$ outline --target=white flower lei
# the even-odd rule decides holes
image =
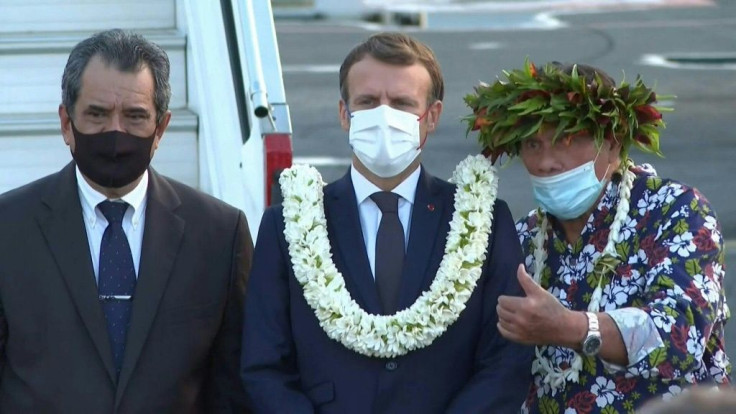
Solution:
[[[303,287],[304,296],[328,336],[354,351],[367,356],[386,358],[395,357],[429,345],[457,320],[472,293],[481,274],[490,235],[497,189],[496,170],[484,156],[468,156],[454,171],[452,180],[457,185],[454,204],[455,208],[450,225],[444,256],[429,290],[422,293],[412,306],[393,315],[372,315],[360,308],[345,287],[343,276],[338,271],[332,259],[323,202],[323,180],[315,168],[304,165],[296,165],[281,173],[280,183],[284,195],[283,210],[285,225],[284,231],[295,277]]]
[[[622,165],[622,179],[619,188],[619,198],[614,219],[611,225],[606,246],[594,262],[593,273],[597,278],[597,284],[588,306],[588,312],[599,312],[602,295],[602,281],[605,275],[614,270],[621,260],[615,248],[615,243],[620,241],[620,230],[628,215],[632,188],[635,175],[630,169],[633,165],[632,161],[628,159]],[[532,365],[532,374],[540,373],[543,377],[543,382],[550,385],[554,396],[558,388],[563,389],[567,381],[579,382],[579,373],[582,369],[582,356],[573,350],[574,356],[569,368],[561,369],[548,358],[544,356],[543,348],[549,348],[545,346],[537,346],[536,351],[536,357]],[[541,277],[547,256],[545,246],[548,230],[548,221],[546,215],[541,210],[537,210],[538,225],[536,233],[532,240],[535,268],[533,278],[536,283],[541,285]]]

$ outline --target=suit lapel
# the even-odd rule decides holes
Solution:
[[[80,201],[75,172],[75,163],[70,163],[57,174],[57,180],[44,197],[43,202],[50,210],[48,215],[36,217],[46,240],[48,247],[55,259],[82,320],[87,329],[112,382],[116,382],[111,348],[106,327],[106,321],[98,299],[98,293]]]
[[[414,204],[412,210],[410,232],[405,262],[402,276],[399,301],[399,309],[403,309],[412,305],[422,290],[426,282],[433,279],[434,274],[428,274],[428,267],[435,249],[436,243],[444,241],[445,234],[438,234],[444,213],[446,201],[441,197],[440,188],[433,182],[434,178],[425,172],[423,167],[418,182]]]
[[[117,393],[116,401],[119,402],[136,364],[156,315],[159,303],[162,297],[171,274],[184,232],[185,222],[172,212],[181,202],[172,187],[151,169],[149,169],[149,183],[144,231],[138,279],[133,304],[131,319]]]
[[[381,314],[381,307],[375,283],[367,256],[359,219],[359,213],[352,182],[349,173],[325,189],[325,206],[328,229],[332,244],[333,255],[337,260],[336,265],[343,275],[347,288],[353,298],[370,314]]]

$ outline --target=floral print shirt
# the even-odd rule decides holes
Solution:
[[[603,292],[600,311],[609,313],[619,328],[629,354],[629,366],[623,367],[606,363],[599,358],[582,355],[583,367],[577,383],[569,381],[561,390],[545,384],[541,375],[536,373],[529,394],[521,409],[523,413],[565,414],[582,413],[632,413],[652,396],[659,395],[668,398],[681,392],[687,385],[696,383],[729,384],[731,367],[724,346],[724,325],[729,316],[722,282],[725,274],[723,242],[716,216],[705,197],[694,188],[656,176],[649,165],[632,168],[637,175],[631,192],[630,210],[626,222],[622,225],[616,250],[623,259],[612,274],[603,280]],[[618,200],[618,175],[608,185],[603,196],[574,245],[570,245],[554,219],[549,220],[546,267],[542,271],[541,284],[567,308],[586,311],[594,288],[589,277],[596,259],[605,247]],[[537,229],[536,209],[516,224],[525,257],[528,274],[533,274],[535,266],[531,244]],[[561,347],[541,347],[542,354],[560,368],[569,366],[575,354],[573,350]]]

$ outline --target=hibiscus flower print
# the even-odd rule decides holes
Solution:
[[[602,408],[613,403],[616,398],[620,398],[622,394],[617,391],[615,382],[604,377],[597,377],[596,382],[591,388],[591,392],[596,395],[596,403],[599,408]]]
[[[601,254],[596,251],[596,247],[590,244],[587,244],[581,253],[577,265],[577,270],[582,273],[586,275],[592,271],[594,267],[594,260]]]
[[[620,285],[616,284],[612,284],[605,287],[604,290],[604,296],[605,310],[611,310],[616,309],[621,307],[628,302],[629,295],[626,288]]]
[[[640,199],[638,200],[637,205],[638,212],[640,216],[644,216],[649,210],[652,210],[657,207],[657,198],[650,193],[645,191],[642,195]]]
[[[560,266],[558,270],[558,274],[559,278],[569,285],[574,281],[578,281],[579,277],[576,270],[577,264],[574,258],[570,256],[567,256],[561,259]]]
[[[697,289],[699,289],[704,298],[710,303],[717,304],[719,300],[720,288],[716,282],[711,279],[706,277],[703,275],[695,275],[693,278],[693,283]]]
[[[615,241],[618,243],[629,239],[636,233],[636,229],[638,222],[635,217],[628,216],[624,223],[621,227],[619,233],[619,239]]]
[[[689,257],[691,253],[696,250],[696,246],[693,242],[693,236],[691,232],[686,232],[680,235],[676,235],[671,242],[666,243],[669,247],[670,252],[676,253],[682,257]]]
[[[650,315],[656,327],[661,330],[669,333],[675,323],[675,318],[666,313],[663,309],[657,308],[651,309]]]
[[[706,228],[712,231],[716,230],[717,228],[717,222],[715,218],[715,217],[709,215],[705,217],[705,221],[703,225]]]
[[[529,226],[526,221],[522,221],[516,224],[516,230],[519,237],[520,243],[522,243],[523,244],[525,240],[531,238],[531,234],[530,231]]]
[[[687,351],[694,356],[696,360],[702,359],[702,355],[705,345],[705,340],[698,331],[695,326],[691,326],[688,332],[687,347]]]

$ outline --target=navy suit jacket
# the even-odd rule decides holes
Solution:
[[[509,413],[518,411],[529,388],[532,348],[515,344],[504,339],[497,330],[496,304],[499,295],[521,295],[521,289],[516,279],[516,269],[522,258],[513,220],[505,202],[497,199],[494,209],[493,228],[483,273],[463,312],[455,323],[429,346],[392,359],[372,358],[355,353],[327,336],[304,297],[302,289],[291,269],[281,207],[268,208],[262,219],[246,296],[242,366],[241,376],[256,413],[424,413]],[[428,290],[442,259],[451,216],[454,210],[454,186],[422,171],[416,192],[405,265],[402,277],[399,308],[410,307],[423,290]],[[340,180],[324,188],[325,209],[333,259],[351,295],[363,309],[374,314],[380,314],[380,303],[364,245],[355,195],[349,173]]]

